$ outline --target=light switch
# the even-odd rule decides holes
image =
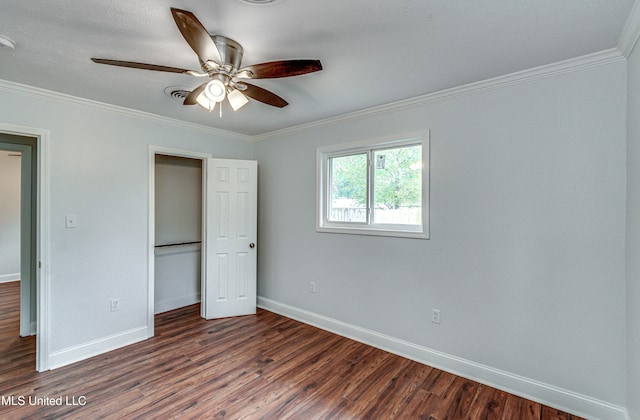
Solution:
[[[77,216],[75,215],[67,215],[65,218],[66,228],[76,228],[78,227],[77,220]]]

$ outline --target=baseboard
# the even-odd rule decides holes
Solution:
[[[464,359],[350,324],[262,297],[258,297],[258,306],[264,309],[375,347],[398,355],[502,390],[585,418],[596,419],[625,420],[627,416],[624,408],[561,388]]]
[[[21,332],[21,337],[34,336],[37,334],[37,321],[31,321],[29,326],[29,330],[28,334],[24,335],[23,336]]]
[[[161,301],[155,303],[154,312],[156,314],[162,313],[168,311],[197,303],[201,301],[201,297],[200,293],[194,295],[182,297]]]
[[[16,281],[20,280],[20,273],[12,273],[8,274],[0,275],[0,283],[4,283]]]
[[[83,360],[119,348],[144,340],[148,338],[146,326],[125,331],[121,333],[99,339],[93,341],[56,352],[50,353],[48,363],[49,369],[53,369]]]

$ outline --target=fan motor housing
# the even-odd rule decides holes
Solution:
[[[210,34],[211,38],[215,44],[219,52],[222,66],[226,67],[229,66],[229,71],[239,69],[243,58],[243,49],[240,44],[232,39],[216,34]]]

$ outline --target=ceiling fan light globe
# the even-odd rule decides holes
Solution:
[[[248,98],[238,90],[234,88],[227,96],[230,104],[234,111],[236,111],[248,103]]]
[[[217,102],[209,100],[203,91],[196,99],[197,103],[204,108],[210,112],[213,110]]]
[[[217,79],[214,79],[209,82],[205,88],[204,94],[208,100],[216,102],[221,102],[224,100],[226,92],[226,87],[222,81]]]

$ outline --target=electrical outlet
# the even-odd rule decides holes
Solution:
[[[119,298],[112,298],[110,301],[110,311],[112,312],[119,311],[120,303],[120,302]]]
[[[311,281],[310,283],[309,281],[309,291],[312,293],[316,293],[317,291],[317,287],[315,282]]]
[[[436,324],[440,324],[441,322],[441,311],[438,309],[432,309],[432,322]]]

